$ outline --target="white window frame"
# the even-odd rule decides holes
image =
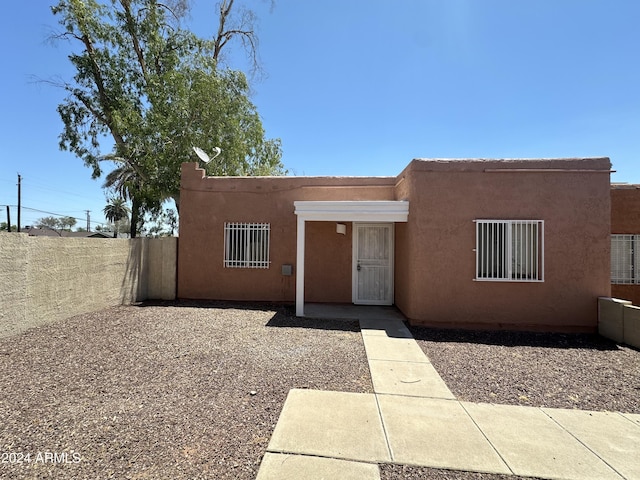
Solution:
[[[640,284],[640,234],[611,234],[611,284]]]
[[[270,265],[269,252],[270,254],[270,223],[262,223],[224,222],[224,268],[237,268],[268,269]]]
[[[474,250],[476,254],[475,281],[521,282],[544,282],[544,220],[513,220],[479,219],[474,221],[476,225],[476,246]]]

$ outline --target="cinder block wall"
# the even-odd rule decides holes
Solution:
[[[2,233],[0,237],[0,337],[14,335],[30,328],[119,304],[127,304],[148,299],[175,299],[175,280],[177,238],[149,239],[113,239],[30,237],[23,234]]]
[[[178,239],[175,237],[165,237],[161,238],[147,239],[148,244],[147,261],[148,266],[147,285],[147,299],[162,300],[172,300],[176,298],[177,273],[177,249]]]
[[[640,349],[640,307],[632,305],[629,301],[606,297],[599,297],[598,302],[599,326],[598,330],[599,334],[618,343],[623,343]]]

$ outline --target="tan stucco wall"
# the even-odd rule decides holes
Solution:
[[[18,333],[29,328],[118,304],[125,304],[152,298],[167,298],[172,275],[175,292],[176,239],[113,239],[30,237],[24,234],[0,234],[0,291],[3,307],[0,311],[0,337]],[[173,263],[173,270],[167,264]],[[150,284],[149,277],[155,280]]]
[[[282,301],[293,302],[295,298],[296,221],[294,200],[409,200],[409,222],[395,224],[395,303],[413,323],[530,329],[595,330],[597,326],[597,297],[610,295],[610,230],[609,159],[593,159],[494,161],[469,160],[459,161],[415,160],[397,177],[308,177],[208,178],[196,164],[183,164],[178,279],[178,296],[185,298]],[[537,219],[545,221],[545,282],[539,283],[475,282],[475,219]],[[348,224],[346,237],[335,233],[335,222],[307,222],[305,261],[305,302],[351,302],[351,251],[352,225]],[[223,222],[271,222],[271,268],[263,270],[223,268]],[[281,264],[294,264],[294,275],[286,277],[281,274]]]
[[[610,293],[609,266],[610,240],[609,159],[585,160],[521,161],[414,161],[403,173],[411,203],[409,220],[402,238],[405,251],[398,254],[407,276],[400,282],[404,293],[396,296],[396,302],[403,312],[416,323],[480,326],[484,325],[523,328],[594,330],[597,325],[596,298]],[[475,219],[539,219],[545,221],[545,281],[541,283],[475,282]]]
[[[350,178],[336,177],[205,177],[203,169],[197,169],[197,164],[189,163],[182,166],[180,236],[178,262],[178,296],[182,298],[228,300],[277,301],[291,302],[295,301],[296,257],[296,230],[297,220],[294,210],[294,200],[394,200],[395,177]],[[307,222],[306,270],[305,283],[307,301],[324,302],[351,302],[351,226],[345,236],[335,233],[335,222]],[[266,222],[271,224],[270,243],[270,269],[224,268],[224,222]],[[294,265],[292,276],[282,275],[282,266],[286,264]]]
[[[305,298],[307,302],[352,303],[352,222],[344,223],[347,231],[345,235],[336,233],[336,222],[307,222],[306,226],[305,275]]]
[[[640,305],[640,285],[632,284],[611,284],[611,293],[612,297],[627,300],[631,302],[635,305]]]
[[[611,233],[616,234],[640,234],[640,186],[636,185],[621,185],[617,186],[613,185],[611,189]]]

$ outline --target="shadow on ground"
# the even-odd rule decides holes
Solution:
[[[571,349],[612,350],[619,350],[619,346],[614,342],[595,334],[572,333],[534,332],[499,330],[479,330],[449,329],[409,326],[410,331],[416,340],[439,342],[469,343],[505,346],[525,346],[549,348]]]
[[[339,319],[299,317],[295,316],[295,307],[291,305],[263,302],[243,302],[196,300],[185,300],[165,301],[152,300],[133,304],[138,308],[153,307],[194,308],[213,309],[234,309],[269,312],[275,312],[272,318],[265,325],[269,327],[281,327],[356,332],[360,331],[359,321],[351,319]]]
[[[278,327],[301,328],[323,330],[331,330],[355,332],[361,332],[358,320],[340,319],[306,318],[290,315],[278,313],[265,325],[269,327]]]
[[[178,300],[148,300],[131,305],[142,308],[149,307],[177,307],[200,308],[223,309],[236,309],[258,311],[289,311],[293,312],[293,307],[278,303],[260,302],[225,301],[209,300],[195,300],[182,299]]]

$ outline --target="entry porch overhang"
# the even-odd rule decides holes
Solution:
[[[304,279],[305,239],[305,221],[367,222],[391,223],[408,221],[409,201],[391,201],[294,201],[294,212],[297,216],[296,294],[296,316],[304,316]]]
[[[294,201],[295,213],[298,217],[298,221],[328,221],[371,222],[406,222],[408,218],[409,201]]]

